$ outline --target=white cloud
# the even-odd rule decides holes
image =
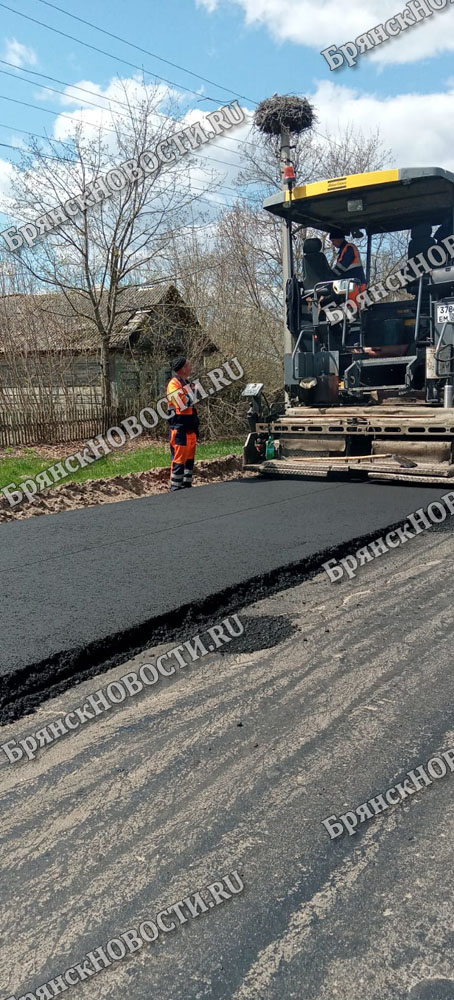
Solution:
[[[342,86],[330,81],[323,81],[311,97],[320,120],[317,129],[322,132],[345,128],[348,123],[352,123],[366,134],[375,127],[379,127],[384,144],[392,150],[392,164],[399,166],[439,166],[454,171],[454,154],[448,122],[454,118],[454,86],[441,92],[427,94],[415,93],[396,95],[388,98]]]
[[[89,107],[91,102],[104,104],[106,103],[103,99],[104,94],[101,86],[89,80],[80,80],[72,86],[65,87],[60,96],[53,91],[46,91],[44,88],[40,90],[38,96],[40,100],[46,100],[61,104],[62,106],[73,107],[76,105],[79,107]],[[84,90],[91,92],[84,95]]]
[[[170,100],[172,108],[171,118],[175,118],[175,132],[199,121],[203,122],[208,112],[198,108],[191,108],[181,115],[180,103],[187,100],[187,96],[164,85],[146,84],[140,79],[134,77],[130,79],[113,79],[105,89],[90,81],[79,81],[81,86],[98,96],[87,95],[87,99],[102,104],[102,98],[108,98],[112,103],[103,110],[85,104],[83,95],[74,90],[74,86],[66,90],[65,97],[61,98],[62,103],[70,106],[54,121],[54,138],[65,141],[73,133],[73,122],[83,121],[85,136],[97,136],[100,125],[107,129],[102,134],[103,140],[109,148],[113,158],[117,158],[116,137],[109,131],[116,123],[121,129],[122,121],[121,115],[125,114],[124,131],[128,131],[128,111],[113,102],[113,98],[123,103],[128,99],[131,106],[138,106],[150,94],[162,113]],[[185,175],[187,184],[193,186],[195,195],[198,189],[208,187],[206,198],[219,205],[224,197],[235,198],[235,191],[224,195],[216,191],[217,184],[232,186],[242,166],[239,142],[232,142],[230,133],[226,133],[225,137],[221,136],[199,149]],[[248,121],[232,130],[235,140],[243,141],[249,137],[252,122]],[[156,115],[156,128],[162,124],[158,111]]]
[[[8,211],[12,204],[12,194],[11,183],[13,171],[13,167],[11,163],[0,158],[0,211]]]
[[[232,188],[240,170],[244,165],[240,153],[242,152],[240,143],[247,141],[250,137],[251,123],[252,119],[248,118],[245,122],[231,130],[232,134],[228,132],[200,148],[199,152],[195,154],[194,161],[188,172],[192,182],[200,186],[207,184],[207,176],[213,174],[213,197],[218,204],[224,195],[215,192],[216,180]],[[205,123],[206,132],[210,130],[209,123],[205,122],[207,113],[192,108],[184,117],[181,126],[193,125],[197,122]],[[233,190],[228,197],[235,198]],[[210,198],[209,189],[206,197]],[[200,161],[200,167],[196,164]]]
[[[8,62],[12,63],[18,68],[37,65],[38,61],[36,53],[32,48],[21,43],[14,38],[6,39],[5,48],[3,54],[3,59]]]
[[[89,80],[81,80],[66,89],[58,101],[69,108],[57,116],[54,126],[54,135],[56,139],[64,139],[74,131],[70,119],[76,123],[82,121],[87,134],[91,131],[96,135],[100,125],[105,126],[104,138],[106,142],[110,141],[108,129],[113,127],[113,118],[119,126],[124,115],[127,130],[129,115],[127,103],[136,108],[149,98],[164,114],[164,106],[171,104],[177,105],[184,99],[182,94],[166,85],[145,84],[138,76],[127,79],[113,78],[105,88]],[[86,94],[76,89],[79,86],[92,93]],[[112,135],[112,147],[115,147],[115,137]],[[43,98],[47,92],[43,91]]]
[[[229,0],[244,11],[247,25],[265,26],[277,41],[288,41],[314,47],[320,50],[332,44],[338,45],[350,41],[403,10],[405,3],[398,0],[350,0],[350,4],[341,4],[336,0]],[[372,55],[368,53],[359,58],[364,64],[367,59],[387,63],[404,63],[454,50],[454,9],[449,5],[444,10],[435,12],[419,24],[402,32],[400,36],[379,45]],[[198,0],[199,5],[212,12],[219,6],[220,0]]]
[[[444,52],[454,51],[454,11],[451,6],[440,12],[434,12],[431,16],[410,29],[405,30],[396,38],[380,45],[376,49],[371,51],[369,57],[374,62],[384,64],[398,64],[411,63],[426,58],[434,57],[440,55]],[[404,3],[400,8],[398,2],[394,9],[395,13],[403,9]]]
[[[161,115],[168,116],[168,125],[164,127],[166,134],[180,131],[186,126],[204,121],[208,113],[195,105],[182,112],[182,102],[187,102],[187,96],[165,85],[144,84],[143,80],[134,77],[130,79],[114,79],[104,88],[90,80],[79,80],[80,85],[92,92],[86,99],[101,104],[99,108],[85,104],[85,95],[70,87],[61,98],[62,110],[56,114],[53,124],[53,139],[65,142],[73,133],[75,124],[82,122],[84,137],[97,139],[100,126],[106,129],[101,135],[112,164],[124,158],[124,154],[119,153],[114,126],[123,131],[121,114],[125,114],[124,131],[128,132],[130,124],[127,108],[114,103],[114,98],[123,104],[128,100],[131,106],[140,107],[150,96],[156,109],[155,122],[157,132],[162,126]],[[206,215],[208,201],[212,206],[212,215],[217,214],[218,209],[230,204],[237,196],[236,190],[231,190],[242,166],[241,148],[229,132],[200,147],[191,160],[187,159],[177,177],[185,203],[189,192],[193,192],[195,202],[203,194],[201,210]],[[0,160],[0,211],[12,210],[10,179],[13,171],[12,165],[5,160]],[[251,113],[244,109],[249,117],[245,123],[230,130],[236,141],[248,140],[251,127]],[[79,187],[80,181],[78,168],[74,166],[74,187]],[[9,136],[6,141],[18,146],[23,145],[23,141]],[[110,106],[103,107],[102,97],[110,99]],[[55,201],[55,196],[49,193],[49,205]],[[194,204],[194,218],[197,218],[197,204]],[[60,150],[63,157],[66,152],[63,146]],[[153,148],[153,137],[149,145]]]

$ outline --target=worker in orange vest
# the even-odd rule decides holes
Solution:
[[[169,404],[170,448],[172,457],[170,479],[170,490],[174,491],[191,487],[197,441],[199,437],[199,420],[196,408],[191,402],[189,377],[191,372],[191,363],[184,357],[179,357],[172,364],[174,375],[170,380],[167,386],[167,399]]]
[[[358,247],[353,243],[346,240],[345,233],[341,230],[335,230],[330,231],[329,238],[338,251],[337,259],[333,269],[335,276],[339,278],[355,278],[361,283],[355,287],[354,291],[349,293],[349,299],[355,301],[359,293],[366,290],[366,279],[360,253]]]

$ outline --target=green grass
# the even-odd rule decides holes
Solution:
[[[151,469],[170,466],[170,452],[167,444],[148,446],[126,451],[120,450],[73,474],[69,474],[63,482],[79,482],[143,472]],[[59,460],[58,458],[44,458],[31,449],[25,449],[22,457],[0,457],[0,488],[15,482],[19,487],[21,482],[28,478],[34,478]],[[231,454],[242,454],[243,440],[236,438],[198,445],[196,460],[219,458]],[[62,444],[61,461],[70,455]]]

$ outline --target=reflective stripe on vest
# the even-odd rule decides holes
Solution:
[[[341,266],[342,275],[349,275],[364,281],[364,269],[359,251],[355,244],[351,243],[346,243],[345,247],[342,250],[336,262],[336,266]],[[342,265],[343,258],[349,248],[353,248],[354,254],[352,263],[348,266]]]
[[[187,416],[193,415],[195,408],[192,406],[188,406],[189,398],[186,387],[189,383],[184,382],[175,376],[169,382],[167,388],[167,396],[169,404],[174,411],[176,415],[184,413]],[[172,394],[177,392],[182,403],[181,407],[178,398],[171,398]]]
[[[353,267],[362,266],[360,254],[358,249],[355,244],[350,243],[346,243],[339,256],[336,263],[341,265],[344,256],[347,250],[351,247],[354,252],[354,258],[351,265],[343,270],[349,271]]]

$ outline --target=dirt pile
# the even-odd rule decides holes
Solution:
[[[48,514],[90,506],[121,501],[143,496],[167,492],[169,488],[169,468],[159,468],[143,472],[79,483],[70,483],[58,486],[54,489],[37,494],[33,503],[24,503],[12,509],[5,497],[0,497],[0,523],[38,515]],[[240,456],[231,455],[223,458],[197,462],[194,475],[194,487],[238,477],[241,470],[242,460]]]

